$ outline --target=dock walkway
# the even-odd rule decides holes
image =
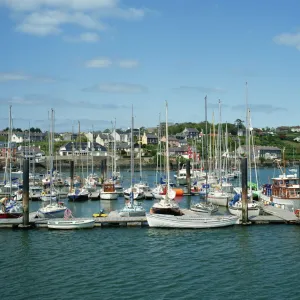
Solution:
[[[248,219],[253,224],[262,224],[279,223],[296,224],[300,224],[300,219],[292,212],[271,206],[262,206],[263,211],[268,215],[261,215]],[[117,211],[111,211],[107,217],[95,217],[95,227],[147,227],[148,225],[146,216],[132,217],[120,217]],[[29,222],[31,227],[42,228],[48,228],[47,222],[49,220],[45,218],[36,218],[36,212],[31,212],[29,215]],[[0,228],[15,228],[22,227],[23,221],[23,217],[13,219],[0,219]],[[182,209],[185,214],[198,214],[194,212],[187,209]],[[87,219],[85,218],[74,218],[77,219]]]
[[[260,207],[262,209],[264,213],[268,214],[267,216],[261,215],[251,218],[252,223],[253,222],[261,222],[269,220],[271,222],[276,222],[295,223],[299,223],[300,225],[300,220],[293,212],[269,205],[264,205]]]

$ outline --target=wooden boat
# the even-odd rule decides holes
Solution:
[[[104,182],[102,188],[100,192],[100,199],[107,200],[116,200],[120,194],[116,191],[114,183],[108,182]]]
[[[86,229],[93,228],[95,224],[95,220],[93,219],[58,219],[54,220],[49,220],[47,224],[49,229],[58,229],[62,230],[79,229]]]

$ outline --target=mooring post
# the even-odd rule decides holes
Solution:
[[[186,171],[187,187],[187,192],[190,196],[191,192],[191,181],[190,166],[190,162],[191,161],[187,160],[186,167]]]
[[[248,224],[248,202],[247,195],[248,191],[247,182],[248,181],[247,176],[247,169],[248,171],[247,162],[247,158],[242,158],[241,165],[241,175],[242,193],[242,224]]]
[[[24,159],[23,162],[23,193],[22,197],[23,211],[23,226],[25,227],[29,226],[29,159]]]
[[[70,163],[70,191],[72,191],[74,184],[74,160],[71,160]]]

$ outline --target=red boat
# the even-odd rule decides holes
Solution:
[[[21,213],[14,213],[4,212],[0,212],[0,219],[9,219],[22,217],[24,215]]]

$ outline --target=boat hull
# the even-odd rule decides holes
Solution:
[[[95,220],[93,219],[82,220],[78,219],[80,220],[54,220],[48,221],[48,228],[51,229],[69,230],[76,229],[88,229],[93,228],[95,224]]]
[[[213,228],[223,227],[235,225],[238,221],[238,217],[234,216],[215,216],[205,217],[184,215],[182,216],[163,215],[157,214],[146,214],[147,220],[149,227],[182,228],[198,229]]]
[[[223,206],[227,207],[228,205],[229,197],[224,195],[225,196],[219,195],[214,195],[208,194],[207,197],[207,202],[220,206]]]
[[[104,192],[100,192],[100,199],[105,200],[116,200],[118,198],[119,194],[118,192],[110,192],[106,193]]]
[[[240,219],[242,216],[242,208],[240,207],[229,206],[228,209],[231,214],[239,217]],[[260,212],[259,206],[254,208],[248,208],[248,219],[254,217],[258,216]]]
[[[48,210],[39,209],[37,213],[38,217],[43,218],[63,218],[66,208],[62,208],[64,209],[52,210],[54,211]]]
[[[68,200],[71,201],[76,202],[83,201],[87,201],[89,197],[89,195],[87,194],[83,194],[85,195],[68,195]]]
[[[9,219],[22,217],[24,215],[21,213],[0,213],[0,219]]]

